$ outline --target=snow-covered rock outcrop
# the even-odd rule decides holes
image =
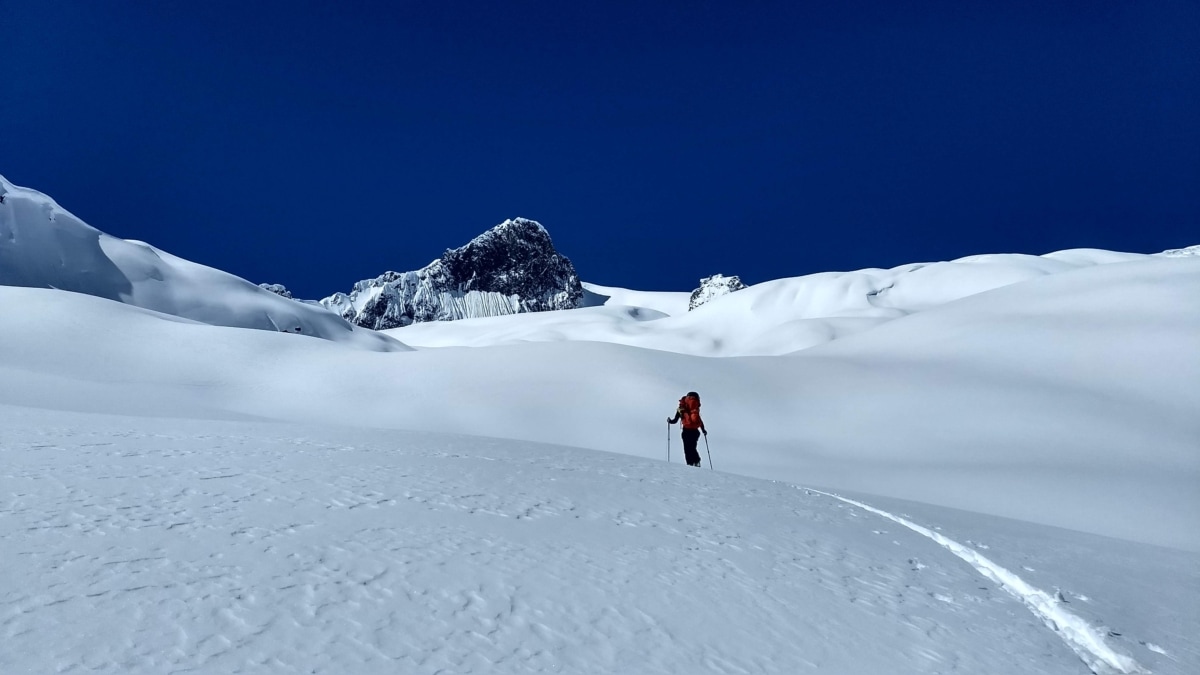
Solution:
[[[545,228],[536,221],[518,218],[503,222],[460,248],[448,250],[439,258],[420,270],[400,273],[389,271],[377,278],[358,282],[349,294],[337,293],[320,301],[324,306],[357,325],[377,330],[401,327],[417,322],[440,321],[576,308],[583,298],[582,286],[570,260],[556,251]]]
[[[1200,257],[1200,245],[1196,245],[1178,249],[1172,249],[1164,251],[1161,255],[1168,257]]]
[[[287,299],[294,299],[292,294],[283,284],[276,284],[260,283],[259,287]]]
[[[0,285],[65,290],[91,295],[212,325],[295,333],[341,342],[350,342],[367,349],[389,352],[408,348],[390,337],[360,330],[320,306],[295,302],[231,274],[173,256],[146,243],[115,238],[91,227],[38,191],[15,186],[0,176]]]
[[[747,288],[737,275],[726,277],[720,274],[715,275],[701,279],[701,286],[693,291],[689,299],[688,312],[716,298],[734,292]]]

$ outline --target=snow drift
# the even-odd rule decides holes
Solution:
[[[909,264],[894,268],[822,273],[765,282],[713,298],[690,312],[688,293],[654,293],[587,284],[589,296],[582,311],[466,320],[456,325],[414,325],[388,332],[410,345],[434,347],[467,346],[476,347],[524,342],[593,340],[701,356],[770,356],[787,354],[826,343],[989,290],[1089,267],[1124,262],[1163,260],[1163,256],[1080,249],[1039,256],[1010,254],[973,256],[947,262]]]

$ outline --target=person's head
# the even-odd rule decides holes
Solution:
[[[699,400],[699,396],[697,392],[693,391],[689,391],[686,396],[690,397],[694,397],[698,400]]]

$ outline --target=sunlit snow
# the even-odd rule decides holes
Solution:
[[[340,318],[150,247],[108,237],[0,180],[0,673],[1200,673],[1200,257],[1075,250],[1040,256],[988,256],[763,282],[687,311],[688,292],[654,293],[587,284],[589,306],[576,310],[425,324],[389,331],[391,338],[326,323]],[[700,471],[681,465],[677,431],[663,422],[689,390],[701,392],[709,446]],[[321,339],[244,322],[301,306],[293,316],[332,331]]]

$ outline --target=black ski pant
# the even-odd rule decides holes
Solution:
[[[700,466],[701,461],[697,449],[697,444],[701,433],[699,429],[683,429],[681,435],[684,448],[686,462],[690,466]]]

